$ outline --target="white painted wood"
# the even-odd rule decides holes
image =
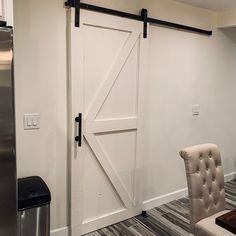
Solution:
[[[83,81],[75,78],[83,78],[83,52],[84,48],[80,46],[83,45],[83,30],[73,30],[74,26],[74,22],[71,22],[71,12],[69,12],[68,15],[69,28],[68,33],[68,48],[71,49],[73,46],[73,50],[69,50],[68,51],[68,65],[70,65],[68,86],[68,90],[70,91],[68,99],[69,101],[69,124],[73,124],[68,127],[70,133],[68,142],[69,144],[69,153],[68,153],[71,158],[69,160],[70,173],[69,180],[71,193],[70,212],[70,219],[71,225],[76,224],[73,222],[82,222],[82,214],[81,214],[83,206],[83,201],[81,193],[80,195],[83,179],[81,174],[83,170],[83,163],[81,164],[82,159],[78,162],[78,157],[84,156],[84,149],[78,147],[74,139],[76,135],[75,118],[78,114],[78,112],[83,110],[84,99],[80,96],[83,92]],[[77,231],[77,236],[81,233]],[[80,53],[77,52],[80,51]]]
[[[3,0],[5,1],[4,3],[5,13],[4,11],[5,19],[7,22],[8,26],[13,26],[14,28],[14,17],[13,6],[14,8],[13,4],[14,4],[13,0]]]
[[[126,190],[122,184],[114,168],[110,162],[109,163],[109,158],[103,150],[97,141],[96,137],[92,134],[86,134],[85,137],[91,148],[96,156],[98,160],[105,172],[118,194],[122,201],[125,207],[130,207],[131,200]]]
[[[50,234],[52,236],[68,236],[69,234],[68,227],[65,227],[57,229],[51,231]]]
[[[69,18],[69,35],[70,41],[69,45],[70,75],[69,87],[70,95],[70,112],[71,128],[70,133],[71,179],[71,231],[73,236],[83,234],[128,218],[140,213],[142,206],[142,200],[140,196],[136,198],[136,191],[140,186],[142,164],[141,155],[137,158],[137,144],[140,137],[139,128],[140,105],[142,93],[141,87],[144,83],[146,70],[144,68],[147,55],[147,41],[142,38],[143,23],[118,17],[81,10],[81,28],[74,28],[74,9],[72,9]],[[74,118],[79,113],[83,113],[83,140],[82,147],[78,147],[74,140],[76,133]]]
[[[94,102],[93,100],[92,105],[87,115],[87,120],[94,120],[105,100],[111,90],[112,87],[116,81],[120,72],[126,61],[128,56],[130,53],[139,37],[139,32],[131,32],[131,35],[130,35],[128,40],[118,58],[114,63],[114,64],[108,74],[107,78],[106,78],[104,83],[98,91],[97,95],[94,98]]]
[[[0,0],[0,20],[5,21],[6,21],[8,26],[14,26],[14,22],[13,19],[14,19],[13,14],[13,0]]]
[[[92,122],[87,122],[85,125],[86,133],[94,133],[109,132],[113,131],[130,130],[137,129],[138,126],[138,122],[137,117],[128,117],[126,118],[112,119],[96,120]]]
[[[3,15],[4,17],[3,12],[3,0],[0,0],[0,19],[4,20],[2,19],[4,18]]]
[[[128,211],[124,209],[124,210],[119,211],[108,214],[107,215],[100,218],[97,218],[92,221],[89,222],[89,224],[84,225],[83,229],[81,231],[81,226],[77,225],[74,225],[71,230],[71,235],[80,235],[85,233],[86,232],[90,232],[94,231],[94,229],[98,228],[98,225],[107,225],[105,226],[111,225],[124,220],[124,219],[128,219],[131,218],[136,215],[140,214],[140,210],[139,209],[135,209],[132,211]]]
[[[143,139],[145,138],[143,134],[144,130],[143,124],[144,126],[145,112],[145,105],[146,99],[145,101],[146,96],[145,92],[147,91],[146,86],[147,83],[145,79],[140,79],[139,81],[138,100],[138,118],[139,116],[138,122],[137,139],[135,169],[134,199],[133,202],[135,207],[136,206],[141,206],[143,205],[144,193],[143,189],[145,189],[143,182],[144,177],[145,173],[143,173],[144,169],[143,167],[144,165],[144,158],[146,155],[145,151],[143,149],[143,143],[147,141]],[[140,39],[140,53],[143,57],[139,57],[139,65],[143,65],[139,67],[139,78],[147,78],[148,72],[148,60],[145,58],[148,58],[149,46],[149,42],[148,38],[144,39],[141,34]],[[149,26],[147,32],[149,36]]]

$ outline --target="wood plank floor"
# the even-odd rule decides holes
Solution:
[[[147,212],[147,218],[140,216],[135,217],[108,227],[99,230],[85,235],[88,236],[190,236],[189,223],[189,201],[187,197],[169,203],[156,208],[152,209]],[[236,209],[236,180],[234,180],[229,182],[225,183],[226,199],[228,209]]]

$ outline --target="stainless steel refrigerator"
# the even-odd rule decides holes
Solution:
[[[16,162],[15,139],[15,126],[14,103],[14,91],[13,68],[13,42],[12,31],[10,28],[0,27],[0,212],[0,236],[17,236],[17,202],[16,191],[17,187],[16,170]]]

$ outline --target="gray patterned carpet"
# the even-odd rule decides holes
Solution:
[[[189,236],[189,203],[188,198],[183,198],[161,206],[153,209],[147,212],[147,218],[140,216],[135,217],[108,227],[99,230],[88,234],[85,236]],[[236,179],[225,184],[227,207],[229,209],[236,209]]]

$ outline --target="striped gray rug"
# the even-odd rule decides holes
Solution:
[[[88,234],[85,236],[190,236],[189,223],[189,202],[188,197],[173,201],[169,203],[156,208],[152,209],[147,212],[147,217],[138,216],[105,228],[99,230]],[[234,180],[229,182],[225,183],[226,199],[228,209],[236,209],[236,180]]]

